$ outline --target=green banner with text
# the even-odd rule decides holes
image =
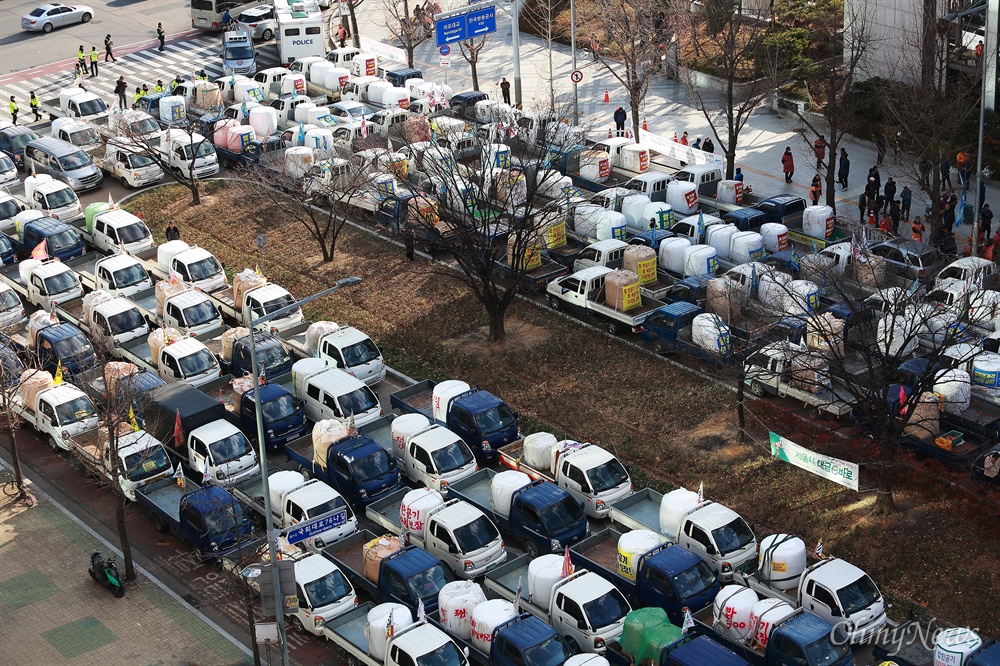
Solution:
[[[771,453],[776,458],[858,492],[859,468],[857,464],[834,458],[813,452],[771,431],[770,434]]]

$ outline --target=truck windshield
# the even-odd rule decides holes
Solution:
[[[350,465],[354,477],[357,482],[362,483],[375,479],[391,471],[393,467],[385,450],[380,450],[358,460],[354,460]]]
[[[192,159],[192,155],[196,155],[197,158],[207,157],[214,154],[214,149],[206,139],[205,141],[201,141],[196,144],[196,153],[191,144],[181,146],[177,149],[181,152],[182,159],[189,161]]]
[[[407,582],[408,587],[412,595],[416,599],[432,599],[436,601],[441,588],[447,583],[442,566],[439,563],[432,568],[414,575],[409,578]]]
[[[214,462],[218,465],[238,459],[246,455],[250,452],[249,445],[245,436],[241,432],[237,432],[224,439],[214,442],[209,448]]]
[[[562,641],[560,637],[553,636],[538,645],[524,649],[524,658],[525,662],[534,666],[560,666],[573,655],[566,644]]]
[[[79,236],[71,231],[67,230],[50,235],[47,239],[47,244],[48,248],[52,253],[71,250],[82,244]],[[71,196],[65,204],[58,205],[66,205],[74,202],[75,198],[71,190],[61,190]],[[71,272],[68,271],[62,275],[71,275]]]
[[[16,293],[9,289],[0,293],[0,311],[4,312],[22,308],[22,304]]]
[[[544,526],[549,533],[556,533],[569,528],[579,523],[584,517],[583,510],[578,502],[570,496],[566,496],[560,501],[540,509],[539,514]]]
[[[221,534],[232,531],[237,527],[237,520],[240,525],[245,523],[246,519],[238,506],[222,506],[207,512],[203,517],[205,525],[205,533],[209,536]]]
[[[80,115],[85,117],[99,114],[107,111],[107,105],[100,99],[93,99],[79,104]]]
[[[124,463],[127,470],[127,478],[135,483],[156,475],[169,469],[170,465],[166,452],[162,447],[157,445],[152,450],[140,451],[126,456]]]
[[[282,345],[278,344],[274,346],[266,349],[257,348],[258,358],[258,363],[265,368],[268,375],[272,375],[273,370],[291,361],[291,358],[287,350]]]
[[[850,649],[847,644],[846,640],[839,641],[836,645],[828,636],[824,636],[823,638],[807,646],[805,650],[807,661],[810,666],[830,666],[841,663],[850,653]]]
[[[9,388],[20,384],[20,377],[25,368],[24,364],[16,354],[8,347],[0,347],[0,368],[2,368],[2,376],[4,380],[4,387]]]
[[[293,416],[298,410],[298,405],[290,395],[286,394],[274,400],[269,401],[262,404],[262,411],[265,421],[274,422]]]
[[[9,219],[14,217],[21,210],[14,199],[9,199],[4,201],[0,202],[0,219]],[[0,165],[0,170],[5,170],[1,163]]]
[[[223,55],[224,60],[247,60],[253,58],[254,55],[252,47],[245,45],[231,45],[226,47],[224,57]]]
[[[134,308],[109,317],[108,321],[112,335],[116,335],[130,332],[138,330],[144,327],[145,321],[138,309]]]
[[[213,256],[187,265],[187,269],[189,277],[192,281],[202,280],[214,277],[219,274],[223,269],[216,258]]]
[[[77,170],[85,167],[91,163],[89,158],[83,151],[76,151],[57,158],[60,166],[64,172]]]
[[[415,659],[416,666],[462,666],[467,663],[465,658],[452,641],[448,641],[439,647]]]
[[[93,349],[89,341],[81,332],[68,338],[53,343],[53,349],[58,359],[69,359],[89,355],[93,353]]]
[[[294,300],[291,295],[286,293],[278,298],[268,301],[258,306],[254,307],[254,313],[259,317],[268,315],[294,303]],[[284,316],[292,316],[293,313],[289,312]]]
[[[123,243],[132,243],[139,242],[150,237],[151,234],[147,227],[142,223],[137,222],[120,228],[117,230],[119,241]]]
[[[124,288],[132,286],[147,280],[147,274],[140,264],[134,264],[134,265],[114,271],[112,275],[114,284],[112,286],[119,288]]]
[[[493,408],[477,414],[474,417],[482,435],[488,435],[505,429],[513,425],[516,421],[512,412],[506,404],[500,404]]]
[[[95,416],[93,404],[88,396],[82,395],[70,401],[60,404],[55,407],[57,419],[60,425],[63,426],[81,421]]]
[[[373,361],[377,360],[381,355],[379,350],[375,344],[370,338],[363,341],[346,347],[342,351],[345,363],[347,367],[353,367]]]
[[[322,515],[343,509],[345,512],[345,520],[349,520],[353,517],[353,513],[342,497],[338,496],[316,505],[306,510],[306,514],[309,519],[317,518]]]
[[[77,146],[82,146],[95,145],[100,143],[100,139],[93,128],[88,127],[77,131],[70,135],[71,143]]]
[[[702,561],[696,565],[671,577],[675,592],[678,598],[683,600],[696,596],[710,587],[714,584],[716,577],[706,562]]]
[[[583,605],[583,611],[592,628],[596,630],[606,627],[620,620],[631,611],[630,607],[618,589],[613,589],[608,593],[590,602]]]
[[[26,145],[26,144],[35,139],[39,138],[37,134],[29,131],[23,134],[20,134],[10,138],[10,145],[14,153],[21,153]]]
[[[471,451],[468,447],[461,439],[447,446],[431,453],[431,458],[438,473],[447,473],[461,468],[473,462],[474,457]]]
[[[869,607],[882,597],[874,582],[864,573],[862,576],[849,585],[837,591],[838,599],[846,617],[850,617],[854,613]]]
[[[221,320],[221,316],[215,306],[211,301],[206,300],[182,310],[182,315],[187,326],[198,326],[212,321],[217,319]]]
[[[187,356],[178,359],[183,376],[187,378],[209,371],[218,367],[217,362],[213,354],[206,349],[201,349],[194,354]]]
[[[492,522],[482,515],[475,520],[454,530],[454,535],[460,551],[467,555],[488,546],[499,538],[499,532]]]
[[[79,201],[71,188],[65,188],[45,195],[46,206],[49,210],[73,204]],[[49,239],[49,248],[52,249],[52,236]]]
[[[159,128],[155,121],[151,118],[145,118],[130,125],[130,131],[133,136],[139,136],[158,132]],[[155,164],[153,160],[147,156],[142,155],[132,154],[129,158],[129,162],[133,168],[148,166]]]
[[[345,579],[340,571],[336,570],[319,579],[304,585],[304,590],[312,606],[313,610],[327,606],[348,595],[353,593],[353,589]]]
[[[712,531],[712,535],[719,550],[720,555],[724,555],[741,549],[752,543],[755,538],[752,531],[746,523],[741,517],[737,517],[725,526],[716,529]]]
[[[379,404],[377,398],[371,389],[364,385],[363,387],[339,397],[338,401],[344,414],[351,414],[353,415],[362,414],[370,410],[377,408]]]
[[[600,493],[617,487],[629,481],[629,477],[627,472],[621,463],[617,458],[611,458],[605,463],[588,470],[586,474],[594,493]]]
[[[12,170],[16,167],[11,159],[11,158],[4,153],[0,153],[0,172],[4,172]]]

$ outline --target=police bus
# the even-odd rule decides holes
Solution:
[[[191,13],[192,27],[207,30],[220,30],[224,29],[223,20],[223,15],[228,10],[234,22],[238,15],[245,10],[261,5],[261,0],[250,2],[241,2],[237,0],[191,0]]]
[[[323,16],[319,6],[314,0],[286,2],[282,0],[276,0],[275,7],[277,11],[276,32],[275,38],[280,62],[286,66],[297,59],[309,56],[325,56],[326,50]]]

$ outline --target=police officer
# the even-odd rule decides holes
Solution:
[[[39,100],[35,95],[34,91],[30,91],[30,97],[29,104],[31,109],[34,114],[34,120],[36,121],[41,120],[41,115],[39,111]]]
[[[208,75],[204,69],[203,69],[198,73],[197,80],[201,80],[208,81],[209,79]]]
[[[110,58],[112,62],[116,62],[116,59],[113,54],[112,51],[113,42],[110,33],[106,35],[104,40],[105,50],[106,48],[105,59],[104,63],[107,63],[109,58]]]
[[[18,107],[15,100],[15,95],[10,95],[9,109],[12,117],[12,121],[15,126],[17,122]]]
[[[90,61],[90,67],[91,77],[95,77],[98,76],[98,61],[99,55],[97,51],[96,52],[96,47],[92,47],[92,49],[89,55]]]
[[[137,104],[139,100],[144,94],[141,88],[137,86],[135,90],[134,97],[134,103],[133,105]]]
[[[160,43],[159,47],[159,51],[162,52],[164,51],[165,32],[162,26],[162,23],[158,23],[156,31],[157,37]]]
[[[173,93],[176,88],[183,83],[183,81],[180,75],[177,75],[170,85],[170,92]]]
[[[157,82],[153,89],[154,94],[155,93],[163,93],[164,91],[164,86],[162,80],[157,80]]]
[[[83,45],[79,45],[77,54],[78,58],[78,66],[82,73],[86,73],[87,69],[86,60],[86,54]]]
[[[148,84],[144,83],[142,84],[142,88],[141,90],[142,96],[147,96],[150,92],[149,87],[148,89]]]

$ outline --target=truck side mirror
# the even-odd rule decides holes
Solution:
[[[585,620],[578,620],[577,623],[577,628],[580,630],[585,630],[588,628]]]
[[[710,544],[706,546],[706,553],[709,555],[717,555],[717,551],[715,547]]]
[[[454,544],[450,544],[448,548],[448,552],[452,554],[454,554],[458,553],[458,547]]]

